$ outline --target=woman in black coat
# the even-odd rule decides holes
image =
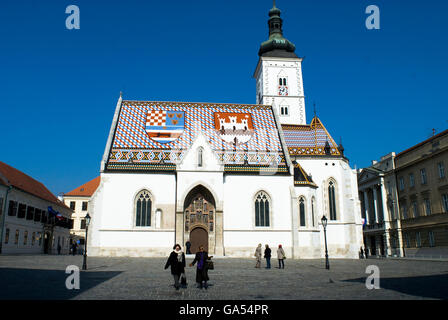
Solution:
[[[165,268],[166,270],[170,265],[171,267],[171,274],[173,275],[175,283],[174,286],[178,291],[180,287],[179,283],[179,280],[181,276],[185,271],[185,264],[186,266],[185,258],[185,254],[182,252],[180,244],[176,244],[173,248],[173,253],[172,251],[166,263]]]
[[[208,286],[207,282],[209,279],[208,275],[207,260],[212,257],[208,257],[208,252],[204,251],[204,247],[201,245],[199,248],[199,252],[196,253],[195,258],[191,264],[188,266],[192,267],[196,262],[198,263],[196,271],[196,281],[198,284],[198,288],[202,289],[204,287],[206,290]],[[202,284],[204,281],[204,285]]]

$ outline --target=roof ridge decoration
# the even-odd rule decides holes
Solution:
[[[276,125],[274,111],[271,106],[217,103],[168,102],[122,100],[120,107],[119,114],[116,124],[106,167],[107,171],[133,171],[137,170],[148,171],[175,171],[185,156],[186,152],[191,146],[196,136],[201,132],[205,137],[226,171],[256,172],[268,168],[278,173],[288,174],[289,173],[279,131]],[[184,112],[184,131],[175,139],[165,143],[161,143],[149,137],[145,130],[148,113],[153,111]],[[227,119],[223,134],[219,119],[223,118]]]
[[[327,130],[320,119],[316,115],[309,125],[282,125],[284,135],[286,143],[288,146],[289,154],[293,156],[342,156],[342,155],[336,143]],[[328,154],[326,153],[325,146],[328,141],[330,148]]]

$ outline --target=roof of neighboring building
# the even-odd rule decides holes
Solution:
[[[212,103],[168,102],[134,101],[123,100],[120,107],[120,111],[109,153],[106,170],[112,171],[121,170],[132,171],[139,170],[172,171],[176,170],[176,164],[182,161],[199,133],[204,135],[226,172],[250,172],[257,173],[261,170],[275,170],[275,173],[288,173],[286,158],[280,136],[272,106],[258,105]]]
[[[66,196],[78,196],[91,197],[98,187],[100,182],[100,175],[77,188],[63,195]]]
[[[337,145],[318,117],[314,117],[310,125],[282,125],[282,129],[286,143],[288,147],[290,155],[298,156],[299,155],[307,156],[322,155],[343,156]],[[325,148],[328,141],[329,154],[327,154]]]
[[[448,129],[444,131],[425,140],[403,151],[396,155],[396,159],[397,158],[423,145],[427,143],[444,135],[448,134]]]
[[[26,192],[42,199],[64,207],[69,208],[54,195],[40,182],[36,180],[15,168],[7,164],[0,161],[0,175],[7,179],[6,184]]]

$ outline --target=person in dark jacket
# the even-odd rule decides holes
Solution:
[[[209,279],[208,275],[207,260],[213,257],[209,257],[207,252],[204,250],[204,246],[200,245],[202,246],[199,246],[199,252],[196,253],[195,258],[191,264],[188,266],[192,267],[197,261],[196,277],[196,281],[198,284],[198,288],[202,289],[203,288],[207,289],[208,287],[207,282]]]
[[[173,253],[172,251],[167,261],[165,267],[165,271],[170,265],[171,267],[171,274],[173,275],[174,281],[175,281],[174,286],[177,291],[180,287],[179,280],[183,273],[184,275],[186,262],[185,261],[185,254],[182,252],[180,244],[176,244],[173,248]]]
[[[266,263],[267,263],[266,269],[270,269],[271,267],[270,261],[271,257],[271,250],[268,245],[268,244],[265,245],[264,258],[266,259]]]

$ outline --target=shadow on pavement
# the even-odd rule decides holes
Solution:
[[[411,277],[389,278],[380,278],[380,288],[396,291],[406,294],[416,296],[437,299],[448,299],[448,274],[440,274],[442,275],[419,276]],[[366,278],[359,278],[355,279],[341,280],[347,282],[356,282],[365,283]]]
[[[0,300],[64,300],[73,298],[82,293],[120,274],[122,272],[116,271],[80,272],[80,289],[67,290],[66,285],[66,279],[71,275],[65,273],[65,270],[50,270],[32,269],[10,268],[0,268]]]

